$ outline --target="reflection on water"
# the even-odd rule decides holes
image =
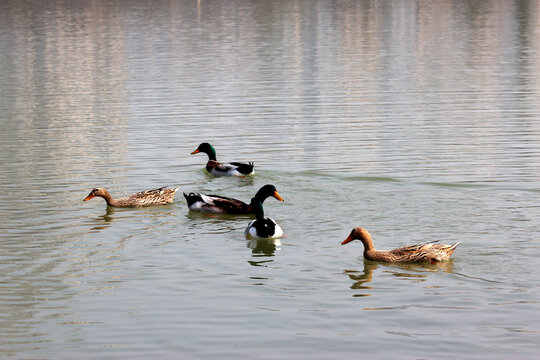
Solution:
[[[247,262],[251,265],[257,267],[265,267],[269,264],[273,262],[273,260],[263,260],[259,261],[249,260]]]
[[[413,278],[416,276],[415,272],[421,273],[428,272],[437,272],[454,273],[454,259],[449,259],[448,261],[438,262],[433,263],[429,262],[409,263],[399,263],[391,264],[392,266],[402,270],[407,271],[411,278]],[[396,276],[400,276],[401,273],[397,272],[391,272]]]
[[[95,231],[102,230],[103,230],[111,226],[112,222],[114,218],[113,215],[115,211],[114,207],[107,206],[105,214],[97,217],[93,220],[98,224],[90,229]]]
[[[253,257],[258,257],[263,256],[267,257],[275,255],[275,252],[281,250],[281,243],[280,239],[249,239],[247,242],[247,247],[252,249],[252,253]]]
[[[56,252],[46,246],[31,245],[26,242],[26,246],[13,247],[10,251],[5,251],[3,241],[0,245],[0,256],[2,260],[0,264],[0,337],[1,341],[0,352],[0,357],[9,356],[17,356],[22,349],[40,348],[45,344],[53,342],[46,325],[50,321],[73,317],[74,313],[69,304],[73,301],[74,294],[69,283],[65,281],[64,272],[58,269],[63,266],[64,260],[58,256]]]
[[[242,214],[238,215],[234,214],[218,214],[210,213],[195,211],[188,211],[186,217],[192,220],[215,220],[214,223],[220,223],[223,221],[228,221],[241,219],[245,218],[247,220],[253,219],[256,215],[248,214]],[[187,207],[186,205],[186,210],[188,210]],[[247,227],[248,222],[246,222]]]
[[[373,273],[377,268],[378,264],[376,262],[372,262],[364,261],[364,266],[363,273],[358,275],[358,271],[350,270],[344,270],[344,272],[350,279],[354,281],[350,288],[352,289],[369,290],[373,288],[364,284],[369,283],[373,280]],[[356,297],[371,296],[371,293],[364,293],[360,294],[356,293],[352,296]]]
[[[424,281],[429,275],[429,273],[439,272],[454,273],[454,264],[453,260],[437,263],[421,262],[423,263],[387,263],[364,260],[364,268],[362,274],[355,270],[344,270],[344,274],[354,281],[350,288],[354,290],[369,290],[367,293],[355,293],[351,296],[358,297],[371,296],[374,286],[365,285],[374,281],[374,273],[378,267],[384,268],[383,272],[392,276],[413,281]]]

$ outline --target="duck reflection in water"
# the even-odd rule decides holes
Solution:
[[[363,273],[359,274],[359,271],[349,270],[344,270],[344,272],[350,279],[354,281],[350,288],[353,289],[357,289],[368,290],[374,287],[364,285],[371,282],[373,278],[373,272],[378,268],[378,263],[372,262],[364,261],[364,266]],[[356,294],[352,296],[369,296],[372,294]]]
[[[276,251],[281,249],[281,242],[279,238],[277,239],[249,239],[247,242],[247,247],[251,249],[254,256],[274,256]]]
[[[112,215],[113,215],[115,211],[116,210],[112,207],[107,206],[105,214],[98,217],[94,219],[94,222],[98,224],[90,229],[96,231],[107,229],[106,228],[110,227],[114,218]]]
[[[364,268],[362,273],[354,270],[344,270],[344,274],[354,281],[350,288],[354,290],[371,290],[376,288],[367,284],[373,281],[375,271],[380,267],[384,267],[383,272],[394,276],[394,277],[417,282],[420,281],[425,281],[429,274],[429,273],[442,271],[448,273],[453,273],[453,268],[454,264],[452,260],[446,262],[436,263],[384,263],[373,261],[364,260]],[[358,297],[371,296],[371,293],[355,293],[352,297]]]
[[[281,243],[280,239],[249,239],[246,244],[248,248],[252,249],[252,258],[260,258],[273,257],[275,254],[275,252],[281,250]],[[262,266],[262,264],[274,261],[272,260],[267,259],[259,261],[252,260],[248,261],[251,265],[256,266]]]

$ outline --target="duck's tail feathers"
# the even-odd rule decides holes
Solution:
[[[461,242],[458,242],[453,244],[448,247],[447,252],[448,256],[451,256],[454,252],[457,247],[458,246],[459,246]]]
[[[190,206],[196,202],[199,201],[203,201],[200,195],[192,192],[193,193],[186,194],[184,191],[183,195],[185,198],[187,202],[188,206]]]
[[[248,163],[239,163],[237,169],[238,172],[245,175],[249,175],[253,173],[254,165],[253,161]]]

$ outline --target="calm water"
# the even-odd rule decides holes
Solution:
[[[535,1],[440,1],[429,2],[251,1],[106,1],[0,1],[0,218],[0,358],[130,358],[315,359],[362,357],[424,359],[531,359],[540,357],[540,245],[540,5]],[[171,206],[136,209],[107,209],[102,199],[81,202],[93,187],[102,186],[119,196],[163,185],[182,185],[185,192],[211,192],[247,200],[267,182],[275,185],[286,202],[266,201],[265,212],[282,226],[287,237],[275,242],[249,242],[242,237],[249,217],[219,218],[189,213],[181,193]],[[438,266],[402,266],[363,262],[361,244],[339,245],[355,225],[370,229],[377,247],[387,249],[424,240],[462,241],[451,262]],[[205,155],[189,156],[202,140],[214,144],[220,160],[255,161],[257,174],[250,179],[212,178],[204,173]]]

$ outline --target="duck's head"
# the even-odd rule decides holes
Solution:
[[[280,201],[284,201],[277,191],[276,187],[274,185],[268,184],[259,189],[254,198],[254,199],[259,201],[262,203],[265,199],[269,197],[273,197],[278,200]]]
[[[97,196],[102,197],[106,197],[108,193],[104,188],[94,188],[89,194],[83,201],[87,201]]]
[[[211,160],[216,160],[216,152],[212,145],[209,145],[211,144],[204,142],[206,143],[201,143],[196,150],[195,150],[190,154],[193,155],[201,152],[207,154]]]
[[[371,242],[372,240],[371,236],[367,230],[361,227],[355,227],[351,232],[349,236],[340,244],[344,245],[354,240],[360,240],[364,243],[367,242]]]
[[[278,193],[275,186],[269,184],[262,187],[251,200],[250,206],[255,212],[257,219],[260,219],[264,218],[263,202],[269,197],[273,197],[280,201],[284,201]]]

